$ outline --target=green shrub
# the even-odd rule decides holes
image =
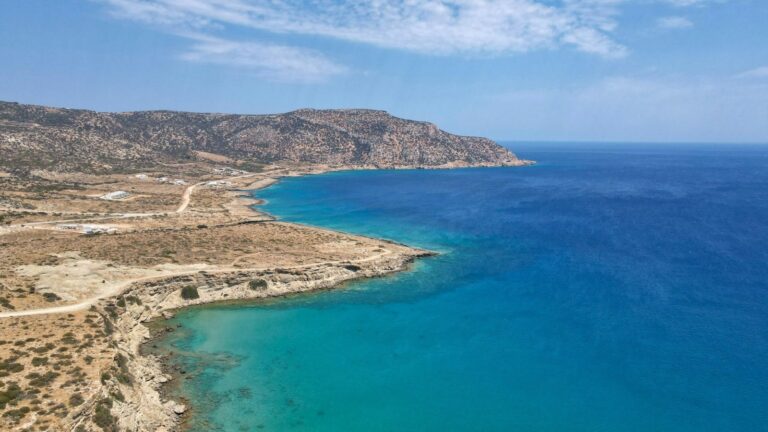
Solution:
[[[15,308],[6,297],[0,297],[0,305],[9,309],[15,309]]]
[[[53,302],[62,299],[57,294],[48,292],[49,293],[44,293],[42,294],[45,300],[49,302]]]
[[[30,407],[25,406],[18,409],[9,410],[2,414],[3,417],[9,418],[13,421],[18,421],[31,411]]]
[[[132,304],[142,305],[142,303],[139,297],[130,295],[126,296],[125,295],[125,300]]]
[[[117,309],[117,307],[113,304],[109,304],[104,307],[105,310],[108,314],[111,319],[115,320],[117,319],[119,315]]]
[[[266,281],[262,279],[254,279],[249,282],[248,287],[252,290],[258,291],[262,291],[267,289],[268,285]]]
[[[118,353],[115,358],[115,361],[119,369],[115,376],[118,381],[124,384],[130,384],[131,380],[130,373],[128,368],[127,359],[125,356],[120,353]]]
[[[122,392],[118,389],[116,389],[115,392],[109,394],[116,400],[122,402],[124,402],[125,398]]]
[[[44,357],[34,357],[33,359],[32,357],[31,364],[34,366],[39,366],[44,365],[48,363],[48,358]]]
[[[17,399],[21,395],[21,390],[17,383],[10,383],[6,389],[0,392],[0,409],[4,409],[8,403]]]
[[[199,298],[199,294],[197,288],[198,287],[190,286],[186,286],[182,288],[181,293],[181,297],[186,300],[194,299],[198,299]]]
[[[50,342],[49,342],[44,346],[36,348],[33,348],[32,351],[38,354],[41,354],[49,351],[55,348],[54,344]]]
[[[116,426],[115,419],[112,415],[110,410],[112,406],[112,401],[109,399],[102,399],[96,406],[95,410],[95,414],[93,418],[94,423],[102,429],[102,430],[109,431],[115,430]]]
[[[73,407],[81,405],[84,401],[84,398],[79,393],[75,393],[69,397],[69,405]]]
[[[45,374],[31,373],[26,376],[26,378],[29,379],[28,385],[36,387],[44,387],[49,385],[61,374],[51,371],[47,371]]]
[[[21,364],[14,361],[0,361],[0,370],[5,371],[12,373],[20,372],[24,370],[24,366]]]
[[[74,345],[79,343],[78,339],[76,338],[75,337],[74,333],[70,332],[68,332],[63,335],[61,342],[65,344]]]

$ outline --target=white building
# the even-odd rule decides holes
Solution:
[[[103,225],[77,224],[59,224],[58,227],[60,229],[78,231],[84,234],[89,235],[104,233],[105,234],[112,234],[118,231],[114,227]]]
[[[124,191],[113,191],[115,192],[110,192],[100,197],[101,199],[106,200],[119,200],[127,198],[130,194],[128,192]]]
[[[229,167],[222,167],[214,169],[215,174],[216,173],[222,175],[235,176],[248,174],[248,172],[246,171],[236,169]]]
[[[216,188],[224,186],[230,186],[232,183],[228,181],[222,180],[212,180],[214,181],[209,181],[204,184],[209,187]]]

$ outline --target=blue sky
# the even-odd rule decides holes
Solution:
[[[0,4],[0,100],[112,111],[155,109],[245,113],[283,112],[303,107],[330,108],[366,107],[386,110],[398,116],[431,121],[452,132],[510,140],[704,142],[768,142],[768,2],[764,0],[376,0],[349,2],[326,0],[8,0]]]

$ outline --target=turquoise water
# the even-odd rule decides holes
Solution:
[[[421,260],[410,273],[350,284],[342,289],[252,305],[208,307],[183,311],[174,321],[182,326],[166,342],[188,373],[180,388],[196,407],[191,423],[193,430],[342,431],[768,431],[768,146],[538,146],[515,146],[521,156],[539,161],[534,167],[427,171],[346,172],[287,179],[257,195],[268,200],[265,209],[283,219],[393,239],[444,252],[438,257]]]

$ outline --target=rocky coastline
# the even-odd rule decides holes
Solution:
[[[144,346],[163,334],[161,321],[173,317],[174,311],[182,308],[213,303],[253,301],[333,288],[353,280],[386,276],[407,269],[417,258],[431,256],[434,252],[412,248],[389,241],[350,235],[350,238],[373,240],[388,246],[384,253],[349,262],[331,262],[283,268],[253,269],[208,272],[204,271],[135,284],[122,293],[122,298],[134,298],[118,316],[111,314],[111,298],[102,301],[93,307],[113,327],[112,339],[117,349],[125,359],[125,367],[132,377],[128,384],[112,377],[104,382],[105,394],[121,394],[123,400],[113,402],[112,413],[118,419],[121,430],[140,431],[173,431],[182,429],[184,416],[189,408],[181,401],[168,399],[164,387],[179,378],[161,357]],[[204,287],[196,290],[197,298],[185,299],[181,292],[187,286]],[[261,181],[250,185],[257,188],[270,186],[274,181]],[[328,232],[322,228],[305,227],[320,232]],[[150,326],[160,330],[154,334],[150,331]],[[252,281],[262,281],[255,288]]]

